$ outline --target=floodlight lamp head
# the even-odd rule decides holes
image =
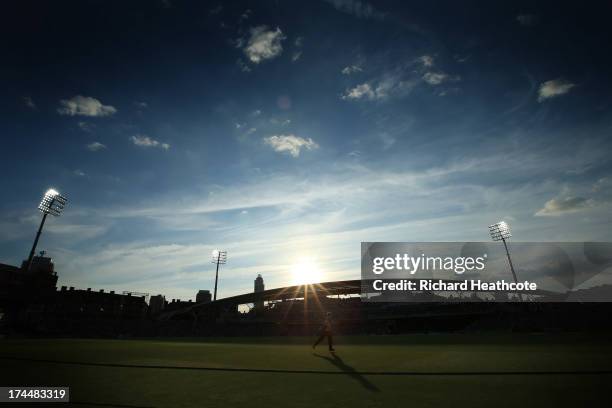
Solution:
[[[45,214],[50,214],[54,216],[60,216],[67,202],[67,198],[61,195],[60,193],[53,189],[49,189],[45,194],[38,207],[39,210]]]
[[[225,251],[221,251],[217,249],[214,249],[212,253],[212,263],[214,263],[225,264],[227,260],[227,252]]]
[[[500,221],[500,222],[493,224],[489,226],[489,230],[491,237],[493,241],[498,241],[507,239],[511,237],[511,233],[509,225],[504,221]]]

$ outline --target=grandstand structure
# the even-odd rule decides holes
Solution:
[[[209,292],[198,301],[174,299],[168,301],[161,295],[151,297],[151,303],[147,304],[148,293],[132,292],[116,293],[112,291],[56,287],[57,276],[51,258],[36,256],[31,269],[26,273],[23,268],[0,264],[0,333],[37,336],[136,337],[311,336],[317,332],[325,313],[332,312],[335,335],[366,334],[388,334],[511,329],[528,330],[532,328],[558,330],[575,330],[585,325],[592,328],[608,328],[609,307],[599,307],[595,304],[561,303],[572,293],[532,292],[530,296],[543,297],[550,303],[524,302],[510,302],[506,292],[417,291],[403,294],[401,299],[372,291],[372,282],[365,280],[348,280],[291,286],[266,290],[262,279],[256,278],[253,292],[211,301]],[[601,288],[601,299],[610,294]]]
[[[367,293],[368,282],[361,280],[346,280],[284,287],[229,297],[212,302],[195,303],[184,307],[162,312],[154,317],[159,335],[181,335],[189,333],[203,336],[212,335],[233,336],[256,335],[311,335],[316,332],[326,312],[332,312],[335,331],[340,334],[392,334],[412,331],[451,330],[463,328],[486,321],[496,321],[501,310],[514,309],[516,305],[489,302],[493,298],[507,295],[507,293],[459,293],[422,292],[413,294],[409,302],[389,302],[384,299],[376,300],[380,293]],[[559,295],[540,291],[537,295],[550,297]],[[453,297],[462,297],[459,304]],[[264,307],[249,307],[262,303]]]

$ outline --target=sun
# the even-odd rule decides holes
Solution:
[[[316,283],[321,282],[323,275],[315,260],[311,258],[301,258],[291,265],[291,277],[293,285],[299,285]]]

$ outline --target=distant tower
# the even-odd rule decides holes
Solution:
[[[260,273],[258,275],[254,282],[254,291],[255,293],[262,292],[265,290],[264,281]],[[255,308],[258,310],[262,310],[264,306],[264,300],[260,300],[255,303]]]
[[[151,315],[155,315],[159,313],[164,310],[165,304],[165,297],[160,294],[155,296],[151,296],[149,302],[149,308]]]
[[[264,281],[260,273],[258,275],[254,282],[254,292],[262,292],[265,290]]]
[[[199,290],[196,296],[196,302],[198,303],[207,302],[211,302],[212,297],[210,291],[208,290]]]

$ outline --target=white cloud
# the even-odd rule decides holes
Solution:
[[[241,14],[240,19],[241,20],[245,20],[249,19],[252,13],[253,12],[249,9],[247,9]]]
[[[303,43],[303,37],[300,36],[295,39],[294,43],[295,49],[293,53],[291,58],[292,62],[296,62],[297,61],[301,58],[302,54],[302,50],[301,50]]]
[[[418,61],[425,67],[432,67],[434,64],[434,57],[430,55],[424,55],[420,57],[419,56]]]
[[[78,95],[69,99],[60,101],[60,107],[57,111],[62,115],[77,116],[75,115],[95,117],[109,116],[117,112],[115,107],[108,105],[103,105],[98,99],[90,97],[86,97]]]
[[[265,60],[271,59],[281,54],[283,50],[281,42],[286,38],[278,26],[275,30],[269,29],[266,25],[255,27],[250,30],[251,35],[243,51],[250,61],[257,64]]]
[[[559,96],[568,93],[575,85],[575,84],[563,79],[559,78],[560,79],[550,80],[545,82],[540,85],[538,92],[538,102],[541,102],[547,99]]]
[[[147,148],[152,147],[158,147],[167,150],[170,148],[170,145],[166,143],[162,143],[145,135],[134,135],[130,139],[134,145]]]
[[[359,18],[370,19],[383,19],[385,16],[385,14],[375,9],[373,6],[366,2],[357,0],[325,0],[334,6],[338,10],[345,13],[353,15]]]
[[[80,120],[77,124],[80,129],[86,132],[91,132],[95,126],[94,125],[87,122],[81,121]]]
[[[423,80],[429,84],[432,85],[439,85],[448,80],[449,78],[450,77],[446,74],[441,72],[428,72],[423,75]]]
[[[22,101],[26,107],[30,108],[28,109],[36,110],[37,108],[37,107],[33,100],[30,96],[24,96],[23,98],[22,96]]]
[[[310,138],[306,139],[292,134],[287,135],[276,135],[264,138],[264,142],[277,152],[288,152],[292,157],[297,157],[300,155],[301,149],[312,150],[317,148],[320,146]]]
[[[558,216],[563,214],[577,212],[591,207],[593,203],[592,200],[581,197],[567,197],[563,198],[554,198],[546,202],[543,208],[539,210],[534,214],[537,216]]]
[[[289,119],[283,119],[271,118],[270,121],[271,124],[281,126],[287,126],[291,124],[291,120]]]
[[[354,88],[348,89],[342,97],[342,99],[349,100],[367,99],[372,100],[377,98],[376,94],[372,88],[369,83],[365,83],[358,85]]]
[[[407,95],[414,87],[417,83],[417,81],[410,79],[402,79],[398,74],[387,74],[378,79],[358,85],[345,91],[345,93],[340,97],[345,100],[385,100],[391,97],[399,97]]]
[[[98,151],[104,149],[106,149],[106,146],[103,144],[99,142],[96,141],[91,143],[86,146],[88,150],[93,151]]]
[[[79,169],[75,169],[73,173],[75,176],[82,177],[86,175],[86,173]]]
[[[250,72],[251,70],[251,69],[243,60],[239,58],[236,63],[242,72]]]
[[[349,75],[357,72],[361,72],[363,71],[362,68],[356,65],[345,66],[341,71],[341,73],[345,75]]]

